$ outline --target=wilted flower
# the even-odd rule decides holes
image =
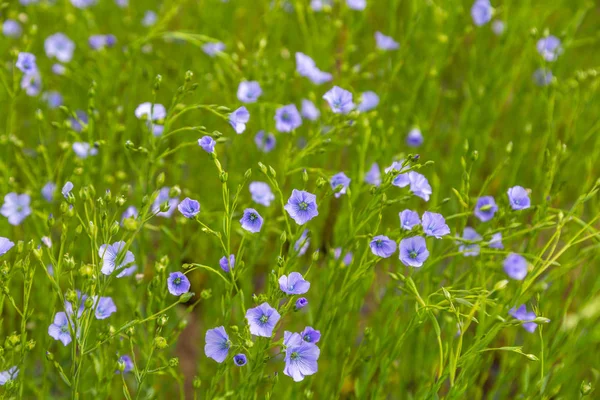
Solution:
[[[275,115],[276,129],[280,132],[290,132],[298,128],[302,123],[302,119],[295,104],[290,104],[289,105],[283,106],[277,109]]]
[[[262,90],[259,83],[256,81],[242,81],[238,87],[237,93],[237,97],[241,102],[246,103],[255,103],[262,93]]]
[[[178,208],[182,215],[187,218],[192,218],[200,212],[200,205],[198,201],[191,199],[187,196],[180,204],[179,202]]]
[[[507,193],[512,210],[519,210],[526,209],[530,207],[530,199],[527,190],[520,186],[515,186],[510,188]]]
[[[204,350],[207,357],[211,358],[219,363],[221,363],[227,358],[231,343],[227,334],[223,326],[221,326],[216,328],[207,330],[205,337],[205,345]]]
[[[129,206],[123,213],[121,217],[121,224],[122,224],[124,219],[130,218],[137,219],[138,215],[138,211],[136,207],[134,206]]]
[[[383,50],[395,50],[399,48],[399,43],[395,41],[392,37],[384,35],[384,34],[378,31],[375,34],[376,45],[378,49]]]
[[[505,29],[505,25],[503,21],[499,20],[494,20],[492,23],[492,31],[498,36],[499,36],[503,33]]]
[[[275,197],[271,190],[269,185],[267,183],[259,181],[255,181],[250,183],[249,188],[253,201],[257,203],[268,207],[275,198]]]
[[[369,184],[373,185],[378,186],[381,184],[381,174],[379,166],[377,163],[373,163],[371,166],[370,170],[365,174],[364,181]]]
[[[251,208],[245,209],[242,217],[240,220],[241,225],[243,229],[252,233],[257,233],[261,230],[263,223],[263,219],[260,215],[256,210]]]
[[[405,230],[412,230],[413,227],[421,223],[421,221],[417,212],[407,209],[406,209],[399,213],[400,223],[401,228]]]
[[[266,302],[258,306],[247,310],[246,314],[246,318],[249,324],[251,334],[254,335],[264,337],[272,337],[273,330],[280,318],[280,315],[275,308],[273,308]]]
[[[515,318],[521,321],[532,321],[536,318],[536,314],[532,311],[533,312],[527,312],[526,304],[522,304],[518,309],[512,308],[509,310],[509,314]],[[525,328],[529,333],[534,333],[537,327],[537,323],[533,322],[527,322],[522,324],[523,328]]]
[[[302,225],[309,221],[318,215],[316,199],[315,195],[305,191],[301,191],[294,189],[284,208],[290,216],[298,225]]]
[[[48,334],[53,338],[62,342],[64,346],[67,346],[72,340],[69,328],[69,322],[67,316],[65,312],[57,312],[54,317],[53,323],[49,326],[48,330]]]
[[[230,254],[229,258],[225,256],[224,256],[219,260],[219,264],[221,268],[224,272],[228,273],[234,268],[235,264],[235,256],[234,254]]]
[[[288,277],[284,275],[279,278],[279,285],[281,290],[285,293],[289,295],[303,294],[307,293],[310,287],[310,283],[304,279],[300,273],[296,272],[291,272]]]
[[[167,281],[168,290],[172,295],[179,296],[188,292],[191,286],[189,281],[187,277],[181,272],[177,271],[169,274]]]
[[[550,35],[549,36],[539,39],[536,46],[539,53],[546,61],[551,62],[555,61],[562,52],[561,42],[556,36]]]
[[[267,133],[262,130],[256,134],[254,139],[258,149],[266,153],[270,152],[275,147],[276,141],[275,136],[271,133]]]
[[[61,33],[56,33],[46,38],[44,45],[45,51],[47,56],[50,58],[56,57],[61,63],[67,63],[71,61],[75,47],[74,42],[69,39],[65,34]]]
[[[119,362],[124,364],[123,373],[126,373],[131,371],[134,369],[134,365],[133,361],[129,355],[124,355],[119,358]],[[119,369],[115,372],[120,373]]]
[[[446,223],[444,218],[440,213],[424,212],[422,219],[422,225],[424,233],[428,236],[431,236],[439,239],[443,236],[450,234],[450,229]]]
[[[392,240],[386,236],[382,235],[378,235],[373,238],[370,243],[370,248],[373,254],[380,257],[387,258],[394,254],[396,250],[397,246],[396,242]]]
[[[489,0],[476,0],[471,9],[471,15],[474,22],[476,26],[481,26],[487,23],[491,20],[492,16],[493,9],[491,5]]]
[[[163,104],[155,104],[148,102],[144,102],[137,106],[134,112],[136,118],[141,120],[145,120],[148,128],[151,129],[154,136],[160,136],[164,130],[164,126],[159,124],[155,124],[154,122],[159,122],[165,119],[167,115],[167,112]]]
[[[339,191],[334,193],[334,196],[337,198],[346,193],[348,188],[351,181],[351,179],[346,176],[345,173],[341,172],[337,174],[336,174],[331,178],[330,183],[332,190],[335,190],[338,186],[342,185],[342,189]]]
[[[198,143],[201,148],[208,153],[212,153],[214,150],[216,143],[216,141],[210,136],[204,136],[200,139],[198,139]]]
[[[429,256],[429,252],[426,246],[426,242],[424,238],[420,236],[416,236],[403,239],[400,243],[400,260],[405,266],[421,267]]]
[[[345,264],[344,265],[348,266],[351,264],[353,257],[353,253],[351,252],[347,252],[344,256],[343,260],[341,261]],[[342,249],[343,248],[339,247],[334,249],[334,256],[337,261],[341,256],[342,254]]]
[[[9,223],[14,226],[19,225],[25,218],[31,214],[31,210],[30,205],[31,199],[28,194],[19,194],[12,192],[4,196],[4,203],[0,209],[0,213],[7,218]]]
[[[464,256],[475,256],[479,255],[480,249],[479,244],[475,243],[471,244],[461,244],[459,247],[459,251],[463,253]],[[465,227],[463,231],[462,239],[477,242],[482,240],[482,238],[473,228],[469,227]]]
[[[0,256],[2,256],[8,252],[14,245],[14,243],[7,238],[3,237],[0,237]]]
[[[312,121],[313,121],[317,120],[320,116],[320,112],[313,102],[309,100],[305,99],[303,99],[301,105],[301,113],[302,117],[306,118]]]
[[[244,132],[246,128],[246,124],[247,124],[250,118],[250,114],[246,108],[246,107],[242,106],[234,111],[229,116],[229,124],[233,127],[237,134],[240,134]]]
[[[131,265],[135,262],[135,258],[132,252],[128,250],[123,254],[126,244],[124,241],[119,241],[112,244],[103,244],[99,249],[98,253],[103,262],[101,272],[105,275],[111,275],[115,270],[120,271],[116,278],[130,275],[133,271],[134,266]]]
[[[117,307],[111,297],[100,297],[97,304],[95,311],[95,317],[100,320],[108,318],[113,313],[117,311]],[[96,302],[97,298],[96,296],[93,301]]]
[[[355,105],[352,101],[352,93],[337,86],[335,86],[327,92],[322,98],[327,101],[331,108],[334,113],[346,114],[354,109]]]
[[[413,147],[418,147],[422,145],[424,140],[421,132],[419,128],[414,128],[409,131],[406,140],[407,145]]]
[[[504,270],[509,277],[515,280],[522,280],[526,277],[528,270],[528,265],[526,259],[522,256],[518,254],[514,253],[510,253],[505,259],[503,263]]]
[[[475,216],[483,222],[489,221],[493,218],[495,213],[497,212],[498,208],[493,197],[491,196],[483,196],[478,199],[475,208],[474,212]]]

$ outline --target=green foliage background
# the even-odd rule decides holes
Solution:
[[[600,360],[599,199],[600,134],[598,88],[600,11],[594,2],[566,0],[491,2],[506,28],[502,35],[493,34],[490,25],[474,27],[468,1],[371,0],[363,13],[338,2],[325,12],[313,13],[307,1],[134,1],[125,10],[106,0],[82,11],[66,0],[24,7],[14,0],[0,5],[0,19],[21,19],[25,33],[20,40],[0,39],[0,193],[30,193],[33,213],[17,228],[0,219],[0,236],[23,242],[1,258],[1,370],[19,365],[20,378],[0,390],[5,398],[167,398],[328,398],[578,399],[583,382],[597,386]],[[404,267],[396,256],[378,260],[367,248],[371,235],[407,236],[399,227],[398,213],[406,208],[443,213],[453,233],[442,240],[428,240],[430,258],[420,270]],[[64,347],[46,334],[55,312],[63,310],[62,297],[74,289],[112,296],[119,311],[106,321],[88,320],[86,335],[77,346]],[[285,314],[272,341],[256,337],[251,348],[243,309],[253,307],[253,293],[275,306],[283,296],[275,279],[292,271],[307,272],[309,308]],[[386,183],[377,191],[362,181],[373,161],[383,168],[415,151],[405,145],[405,136],[415,125],[426,138],[414,167],[429,178],[434,193],[428,203]],[[362,91],[374,90],[382,99],[375,112],[333,115],[321,97],[332,85],[316,86],[295,72],[294,53],[299,51],[311,56],[322,70],[333,73],[333,83],[353,92],[357,102]],[[283,374],[283,358],[277,355],[283,330],[300,331],[308,324],[321,331],[319,373],[297,384]],[[146,211],[161,186],[176,187],[201,203],[200,224],[177,213],[170,219],[147,217],[118,229],[114,225],[128,204]],[[317,194],[320,215],[309,223],[311,243],[307,256],[297,258],[292,245],[304,230],[289,221],[282,207],[294,187]],[[142,276],[110,280],[99,274],[98,245],[124,239],[131,247]],[[41,97],[28,97],[19,87],[21,73],[13,67],[19,50],[36,53],[44,90],[61,91],[65,108],[50,110]],[[250,359],[246,367],[215,363],[203,353],[205,330],[222,325]],[[323,113],[319,122],[306,121],[292,134],[275,133],[274,109],[306,98],[312,99]],[[252,115],[245,133],[237,136],[226,121],[228,111],[241,106],[235,94],[241,80],[258,80],[264,92],[258,103],[246,105]],[[46,36],[61,31],[76,42],[76,51],[65,76],[54,75],[43,47]],[[503,232],[505,251],[482,247],[479,257],[462,257],[454,239],[467,226],[474,226],[487,242],[494,232]],[[155,139],[133,113],[138,104],[149,101],[163,104],[169,109],[164,136]],[[166,274],[197,263],[188,273],[196,296],[183,306],[166,291]],[[61,186],[70,179],[75,185],[74,211],[58,201],[48,205],[39,192],[48,180]],[[524,303],[549,320],[531,335],[508,316],[509,308]],[[525,255],[531,266],[526,280],[506,282],[501,262],[510,251]],[[555,63],[545,63],[536,50],[536,41],[549,32],[561,38],[565,50]],[[501,209],[492,222],[480,223],[471,213],[479,195],[494,195]],[[253,204],[246,185],[253,180],[269,181],[277,198],[269,208]],[[531,189],[532,208],[519,213],[509,209],[505,191],[516,184]],[[251,235],[239,229],[240,213],[246,207],[256,207],[266,221],[261,234]],[[327,180],[341,170],[352,178],[349,195],[334,199]],[[238,259],[234,275],[219,278],[220,239]],[[216,164],[195,142],[206,133],[218,138],[217,160],[227,177],[226,183]],[[276,149],[267,155],[255,148],[254,135],[261,129],[277,134]],[[118,46],[98,52],[88,49],[89,35],[114,33]],[[135,353],[138,371],[122,377],[114,373],[118,355]],[[80,108],[90,113],[89,127],[79,134],[71,129],[67,117]],[[70,148],[75,140],[98,144],[98,155],[81,161]],[[395,52],[376,51],[374,32],[393,36],[402,46]],[[550,68],[556,78],[546,87],[538,87],[531,76],[537,68]],[[212,59],[202,52],[201,45],[217,40],[225,42],[226,52]],[[332,257],[335,246],[355,253],[349,268]],[[140,24],[146,9],[158,12],[158,23],[148,28]],[[61,278],[56,286],[45,271],[53,263]],[[53,247],[35,251],[43,235],[52,237]],[[168,340],[165,350],[156,347],[156,336]],[[322,135],[325,124],[334,130]]]

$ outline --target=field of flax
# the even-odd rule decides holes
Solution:
[[[595,398],[600,380],[600,104],[600,9],[596,2],[580,0],[223,0],[15,0],[0,2],[0,310],[0,399],[562,399]]]

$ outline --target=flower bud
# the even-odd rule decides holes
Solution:
[[[159,336],[155,338],[153,343],[154,347],[160,350],[164,349],[169,346],[168,345],[167,340],[163,337]]]

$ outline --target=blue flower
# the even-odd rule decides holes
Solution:
[[[227,334],[223,326],[221,326],[216,328],[207,330],[205,337],[205,345],[204,350],[207,357],[211,358],[219,363],[221,363],[227,358],[231,343]]]
[[[179,272],[174,272],[169,274],[167,281],[168,290],[172,295],[176,296],[180,296],[185,293],[189,292],[190,287],[190,283],[187,277],[183,273]]]
[[[202,46],[202,50],[203,50],[205,54],[209,55],[210,57],[214,57],[219,54],[223,52],[225,50],[225,46],[224,43],[220,42],[210,42],[212,43],[207,43]]]
[[[106,319],[113,313],[117,311],[117,307],[111,297],[100,297],[99,301],[96,296],[94,297],[94,302],[97,302],[95,313],[95,317],[100,320]]]
[[[404,265],[414,267],[421,267],[429,256],[429,252],[426,246],[426,242],[424,238],[419,236],[402,239],[400,245],[400,260]]]
[[[502,243],[502,234],[503,233],[500,232],[493,234],[488,244],[489,247],[492,248],[499,249],[503,249],[504,247]]]
[[[65,74],[67,70],[66,67],[61,64],[57,63],[54,63],[51,68],[52,72],[56,75],[63,75]]]
[[[214,150],[216,143],[216,141],[210,136],[204,136],[200,139],[198,139],[198,143],[201,148],[208,153],[212,153]]]
[[[474,24],[478,26],[481,26],[487,23],[491,20],[492,16],[493,9],[489,1],[490,0],[476,0],[471,9],[471,14]]]
[[[337,199],[347,192],[347,190],[351,181],[351,179],[346,176],[343,172],[339,172],[341,173],[336,174],[331,178],[330,183],[332,190],[335,190],[338,186],[342,185],[342,189],[334,194],[334,195]]]
[[[72,182],[68,181],[67,181],[63,187],[61,191],[62,194],[64,198],[68,200],[72,190],[74,186]]]
[[[265,131],[261,130],[255,136],[254,140],[258,149],[266,153],[267,153],[274,149],[276,142],[275,136],[271,133],[265,133]]]
[[[294,245],[294,249],[298,254],[298,256],[301,256],[305,254],[310,244],[309,230],[305,229],[302,233],[300,237],[296,242]]]
[[[154,136],[160,136],[164,130],[164,126],[160,123],[166,118],[167,114],[166,108],[161,104],[155,104],[148,102],[144,102],[137,106],[134,112],[135,116],[140,120],[145,120],[147,126],[152,132]]]
[[[0,372],[0,386],[3,386],[9,382],[14,380],[18,377],[19,371],[20,370],[16,367],[18,366],[14,366],[5,371]]]
[[[551,62],[555,61],[562,52],[561,42],[556,36],[550,35],[544,38],[539,39],[536,46],[539,53],[546,61]]]
[[[27,95],[33,97],[38,95],[41,91],[42,86],[41,77],[38,71],[36,70],[31,73],[23,75],[21,82],[21,89],[23,89]]]
[[[296,69],[299,75],[305,77],[309,79],[315,84],[319,85],[328,82],[332,80],[332,75],[329,73],[321,71],[316,65],[312,58],[300,52],[295,53],[296,65]]]
[[[243,354],[240,353],[240,354],[235,355],[233,359],[235,365],[240,367],[246,365],[247,363],[247,357]]]
[[[238,100],[244,103],[255,103],[262,93],[262,89],[257,81],[243,81],[238,85],[237,96]]]
[[[233,127],[237,134],[242,134],[245,130],[248,122],[250,118],[250,114],[246,108],[246,107],[242,106],[234,111],[229,116],[229,124]]]
[[[503,266],[504,270],[509,277],[515,280],[523,280],[526,276],[528,272],[528,265],[526,259],[520,255],[515,253],[511,253],[504,259]]]
[[[302,119],[295,104],[291,104],[280,107],[276,111],[275,117],[276,127],[277,131],[282,132],[290,132],[296,129],[302,125]]]
[[[535,320],[536,316],[535,312],[528,312],[525,303],[518,308],[519,309],[511,308],[508,314],[521,321],[531,321]],[[529,332],[534,333],[537,327],[537,323],[533,322],[527,322],[522,324],[523,328]]]
[[[53,109],[57,108],[63,104],[63,98],[61,94],[59,92],[55,91],[47,91],[49,92],[45,92],[42,96],[43,100],[47,102],[49,109]]]
[[[498,208],[493,197],[491,196],[483,196],[478,199],[475,207],[474,214],[480,221],[485,222],[489,221],[493,218],[495,213],[497,212]]]
[[[320,353],[320,349],[315,344],[302,341],[299,345],[295,344],[286,348],[285,355],[285,363],[284,374],[292,378],[296,382],[302,381],[306,376],[315,374],[318,370],[318,363],[317,363]]]
[[[303,294],[307,293],[310,287],[310,283],[304,279],[300,273],[296,272],[291,272],[288,277],[284,275],[279,278],[279,286],[281,290],[285,293],[289,295]]]
[[[355,106],[352,100],[352,93],[337,86],[335,86],[327,92],[322,98],[327,101],[331,108],[334,113],[346,114],[353,110]]]
[[[124,355],[120,357],[118,361],[119,363],[123,363],[124,365],[123,373],[126,373],[131,371],[134,369],[134,365],[133,361],[129,355]],[[117,369],[116,373],[120,373],[119,369],[118,371]]]
[[[128,250],[123,254],[126,244],[124,241],[119,241],[112,244],[104,244],[100,246],[98,254],[102,260],[102,265],[101,272],[105,275],[111,275],[115,270],[119,271],[117,278],[129,275],[133,272],[134,265],[131,265],[135,262],[135,258],[132,252]]]
[[[353,253],[351,252],[347,252],[344,256],[344,257],[342,261],[344,265],[349,266],[351,263],[353,259]],[[334,256],[337,261],[341,256],[342,254],[342,249],[343,248],[339,247],[334,249]]]
[[[179,202],[178,208],[182,215],[187,218],[192,218],[200,212],[200,205],[198,201],[191,199],[187,196],[180,204]]]
[[[168,187],[164,187],[160,189],[160,190],[153,204],[152,211],[158,216],[167,218],[171,217],[177,206],[179,202],[179,197],[172,198],[169,196],[170,188]],[[166,202],[168,202],[168,207],[169,207],[167,211],[160,211],[161,205]]]
[[[51,203],[54,197],[54,193],[56,189],[56,185],[52,182],[47,182],[44,186],[41,191],[41,193],[45,200]]]
[[[75,48],[74,42],[69,39],[65,34],[61,33],[56,33],[46,38],[44,45],[45,50],[46,54],[49,58],[54,58],[58,59],[61,63],[67,63],[71,61]]]
[[[241,225],[243,229],[252,233],[257,233],[261,230],[263,223],[263,219],[260,215],[256,210],[251,208],[248,208],[244,210],[242,218],[240,220]]]
[[[8,252],[14,245],[14,243],[7,238],[3,237],[0,237],[0,256],[2,256]]]
[[[552,82],[553,74],[551,70],[543,68],[539,68],[534,72],[533,77],[533,79],[536,84],[537,85],[543,87],[548,85]]]
[[[361,11],[365,9],[366,7],[366,0],[346,0],[347,4],[351,9]]]
[[[284,208],[292,219],[299,225],[302,225],[319,215],[318,214],[316,199],[315,195],[305,191],[301,191],[294,189]]]
[[[320,331],[316,330],[309,326],[308,326],[300,333],[300,337],[301,335],[303,341],[310,343],[316,343],[320,340],[321,336],[321,335]]]
[[[149,10],[147,10],[144,15],[142,22],[142,25],[146,27],[150,27],[156,23],[158,18],[157,14],[153,11]]]
[[[377,163],[373,163],[371,166],[370,170],[365,174],[364,181],[369,184],[373,185],[378,186],[381,184],[381,174],[379,166]]]
[[[134,206],[130,206],[122,213],[121,218],[121,225],[123,225],[123,220],[130,218],[137,219],[138,215],[138,211],[136,207]]]
[[[250,183],[249,188],[253,201],[257,203],[268,207],[275,198],[275,197],[271,190],[269,185],[264,182],[256,181]]]
[[[406,140],[407,145],[413,147],[418,147],[422,145],[424,140],[421,132],[418,128],[414,128],[409,131]]]
[[[421,221],[417,212],[407,209],[406,209],[399,213],[399,216],[401,229],[408,230],[410,231],[415,226],[421,223]]]
[[[265,302],[254,308],[248,309],[245,316],[248,322],[251,334],[262,337],[271,337],[273,333],[274,328],[281,317],[275,308],[271,307],[268,303]]]
[[[295,307],[296,310],[299,310],[307,306],[308,305],[308,301],[305,297],[301,297],[296,300]]]
[[[387,258],[394,254],[396,250],[397,246],[396,242],[392,240],[386,236],[382,235],[378,235],[373,238],[370,243],[370,248],[373,254],[383,258]]]
[[[440,213],[424,212],[422,220],[422,225],[424,233],[428,236],[431,236],[439,239],[443,236],[450,234],[450,229],[446,223],[444,218]]]
[[[362,112],[367,112],[377,107],[379,103],[379,96],[374,92],[372,91],[362,92],[361,99],[361,103],[358,105],[357,109]]]
[[[31,74],[37,71],[36,58],[33,54],[25,52],[19,52],[15,66],[25,74]]]
[[[320,112],[313,102],[309,100],[303,98],[301,106],[301,111],[302,117],[306,118],[312,121],[318,120],[320,116]]]
[[[57,312],[54,317],[53,323],[48,327],[48,334],[53,338],[62,342],[65,347],[72,341],[72,339],[69,327],[69,321],[65,312]]]
[[[25,218],[31,214],[31,210],[30,205],[31,199],[28,194],[19,194],[13,192],[4,196],[4,203],[0,209],[0,213],[7,218],[9,223],[15,226],[20,225]]]
[[[378,49],[383,50],[397,50],[399,47],[399,43],[395,41],[392,37],[388,36],[385,35],[378,31],[375,34],[376,45]]]
[[[3,34],[7,37],[14,38],[18,38],[20,37],[22,33],[22,29],[20,25],[17,21],[10,19],[6,19],[8,20],[5,20],[2,26],[2,30]]]
[[[414,171],[408,171],[410,172],[397,175],[394,179],[392,184],[401,188],[410,185],[410,190],[414,195],[419,197],[427,201],[429,200],[432,193],[432,189],[427,179],[421,174]],[[398,164],[398,168],[402,167]]]
[[[219,260],[219,264],[221,268],[224,272],[228,273],[234,268],[235,264],[235,256],[236,255],[232,254],[228,257],[224,256]]]
[[[472,243],[468,244],[460,244],[459,251],[463,253],[464,256],[475,256],[479,255],[480,251],[480,245],[476,243]],[[463,231],[462,239],[474,242],[478,242],[482,240],[482,238],[473,228],[469,227],[465,227]]]
[[[515,186],[510,188],[507,193],[512,210],[519,210],[526,209],[530,207],[530,201],[529,194],[526,189],[520,186]]]
[[[76,7],[76,8],[83,9],[87,8],[93,5],[95,5],[97,0],[71,0],[72,5]]]
[[[77,142],[73,143],[72,148],[77,157],[81,159],[85,159],[90,156],[94,156],[98,154],[98,150],[95,146],[91,146],[89,143],[85,142]]]

